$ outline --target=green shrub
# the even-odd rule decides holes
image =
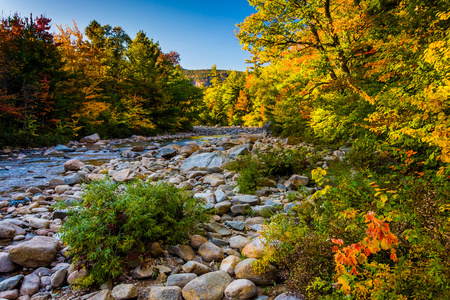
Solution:
[[[263,166],[265,176],[288,176],[302,171],[307,168],[308,164],[306,158],[306,148],[296,149],[285,149],[281,150],[274,148],[269,151],[260,154],[258,157],[259,160]]]
[[[265,256],[254,265],[257,272],[264,272],[269,263],[278,267],[280,278],[284,279],[290,292],[305,296],[308,299],[320,299],[320,295],[327,295],[332,292],[331,285],[333,281],[332,277],[334,269],[333,256],[331,250],[332,244],[327,235],[316,231],[315,228],[311,227],[305,216],[307,214],[311,216],[315,212],[311,208],[309,203],[303,202],[298,208],[296,213],[280,213],[272,217],[270,222],[261,233],[265,244]],[[302,212],[303,216],[297,213]]]
[[[228,164],[227,169],[239,172],[240,176],[238,177],[237,182],[239,189],[239,193],[253,193],[257,188],[259,181],[263,178],[263,174],[262,169],[258,161],[256,156],[249,154],[250,155],[239,156],[235,160]]]
[[[170,244],[181,243],[186,237],[186,233],[194,231],[198,222],[205,222],[208,218],[204,207],[188,192],[180,190],[169,184],[153,184],[141,181],[136,181],[126,184],[119,185],[110,181],[102,181],[85,185],[82,204],[70,210],[70,215],[60,230],[62,241],[70,246],[70,253],[79,266],[83,265],[90,269],[90,281],[102,283],[109,279],[119,276],[130,266],[139,262],[140,255],[147,252],[151,243],[161,240]]]
[[[416,175],[414,168],[411,176],[406,176],[396,171],[379,174],[369,170],[358,170],[343,162],[335,164],[327,170],[327,178],[331,187],[320,197],[315,197],[313,201],[303,201],[300,206],[295,208],[295,214],[274,216],[271,223],[262,233],[265,243],[265,256],[257,267],[261,270],[270,262],[279,268],[281,277],[285,279],[290,291],[304,295],[309,299],[342,299],[346,296],[350,299],[449,299],[450,267],[447,253],[450,248],[449,229],[450,205],[450,182],[447,176]],[[351,268],[347,265],[343,276],[335,261],[332,243],[333,239],[341,239],[348,250],[354,245],[361,245],[369,234],[367,214],[373,211],[398,239],[398,244],[382,245],[377,253],[357,257],[358,261],[355,267],[356,274],[350,274]],[[342,277],[348,281],[347,290],[343,289]],[[392,258],[392,253],[396,253],[397,261]],[[349,251],[347,255],[356,255]]]
[[[281,176],[288,176],[306,169],[310,166],[306,158],[306,150],[302,148],[301,150],[293,149],[281,149],[273,148],[268,151],[263,153],[256,152],[255,154],[250,154],[238,157],[238,158],[227,166],[228,169],[239,172],[240,176],[237,180],[238,186],[241,193],[253,193],[257,188],[262,178],[270,176],[274,177]]]
[[[250,193],[250,194],[256,191],[258,184],[262,177],[261,171],[256,161],[252,159],[250,159],[245,168],[240,171],[240,175],[237,180],[237,183],[239,188],[239,192],[242,193]]]

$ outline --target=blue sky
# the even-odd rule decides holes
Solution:
[[[42,14],[52,19],[52,24],[71,25],[74,19],[80,29],[85,28],[91,20],[96,20],[102,25],[120,26],[133,38],[138,31],[142,30],[152,39],[159,42],[163,52],[176,51],[180,54],[182,67],[188,69],[206,69],[216,64],[218,69],[228,69],[244,71],[247,66],[245,59],[249,58],[249,54],[243,50],[234,34],[236,24],[241,22],[254,11],[247,0],[193,0],[189,1],[173,0],[130,0],[126,1],[108,0],[81,0],[75,1],[65,0],[0,0],[0,13],[2,17],[6,17],[17,12],[23,16],[28,16],[32,12],[34,16]],[[52,30],[58,29],[53,25]]]

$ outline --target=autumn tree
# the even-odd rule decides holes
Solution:
[[[266,118],[272,118],[284,134],[313,135],[311,141],[324,145],[327,149],[346,145],[352,148],[344,161],[329,163],[327,170],[319,168],[310,173],[321,189],[311,196],[315,203],[305,203],[287,223],[281,215],[267,232],[268,249],[275,248],[271,262],[280,266],[290,288],[311,299],[335,299],[345,297],[353,299],[447,299],[450,279],[447,255],[449,247],[448,228],[449,213],[448,198],[450,168],[449,119],[449,15],[447,1],[249,1],[258,11],[239,25],[238,37],[260,65],[246,80],[253,109],[251,115],[255,117],[262,106]],[[319,261],[327,261],[316,270],[309,263]],[[335,242],[333,261],[329,259],[332,249],[331,241]]]
[[[59,121],[55,113],[55,98],[54,94],[56,83],[61,76],[60,69],[62,65],[49,25],[51,20],[42,16],[38,17],[23,18],[17,15],[0,20],[0,51],[1,105],[0,118],[4,140],[14,140],[13,134],[23,134],[24,139],[54,127]]]
[[[55,36],[55,41],[59,45],[58,50],[64,62],[64,67],[67,77],[58,83],[59,92],[58,94],[65,106],[58,109],[65,112],[65,121],[62,125],[62,130],[71,135],[86,134],[96,130],[94,128],[104,122],[100,116],[105,114],[108,110],[109,104],[104,102],[102,86],[103,78],[102,73],[101,50],[90,45],[84,38],[84,34],[80,30],[74,21],[73,27],[56,25],[59,31]]]

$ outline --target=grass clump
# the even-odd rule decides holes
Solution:
[[[136,265],[144,254],[148,253],[152,242],[161,240],[170,244],[180,243],[185,239],[188,232],[193,232],[198,223],[207,221],[208,217],[205,208],[189,192],[178,189],[171,185],[163,183],[156,184],[140,181],[136,181],[126,184],[119,184],[106,180],[85,185],[83,200],[80,204],[71,210],[68,218],[60,230],[62,242],[70,246],[70,254],[78,265],[87,267],[90,271],[89,279],[84,281],[90,283],[95,282],[100,284],[111,278],[119,276],[132,265]]]

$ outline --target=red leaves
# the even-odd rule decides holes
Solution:
[[[391,252],[390,258],[392,261],[397,262],[398,262],[398,259],[395,252],[393,252],[392,254]]]
[[[336,244],[340,246],[343,245],[343,240],[341,239],[332,239],[332,241],[335,245]]]
[[[50,27],[52,26],[49,25],[52,19],[46,18],[41,15],[40,17],[36,17],[35,22],[35,28],[36,28],[38,32],[44,32],[50,30]]]
[[[339,246],[334,246],[332,251],[336,253],[334,257],[336,265],[336,270],[338,270],[339,278],[343,275],[350,275],[357,276],[358,273],[356,267],[360,264],[365,264],[370,254],[375,254],[381,250],[381,248],[386,250],[391,249],[390,259],[394,262],[398,262],[395,249],[391,246],[398,244],[398,238],[390,231],[389,224],[385,222],[387,218],[380,219],[376,218],[375,213],[370,210],[365,217],[365,222],[368,223],[366,233],[367,235],[362,242],[356,243],[345,247],[340,250],[339,247],[343,245],[343,239],[332,239],[332,242]],[[345,265],[351,267],[352,267],[350,272],[345,271]],[[350,293],[350,289],[346,288],[347,292]]]
[[[179,53],[178,53],[174,51],[170,51],[169,53],[160,53],[160,58],[171,63],[173,66],[179,65],[180,61],[180,57]]]

